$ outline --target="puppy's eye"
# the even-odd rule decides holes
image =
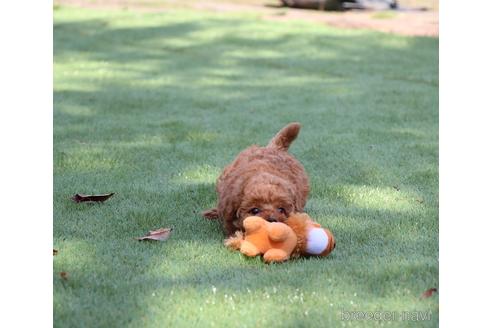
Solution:
[[[258,208],[254,208],[249,211],[249,212],[254,215],[258,214],[260,211],[260,209]]]
[[[280,207],[279,209],[278,207],[278,212],[284,214],[286,213],[286,210],[284,208]]]

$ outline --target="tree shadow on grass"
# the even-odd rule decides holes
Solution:
[[[263,68],[265,77],[276,78],[275,87],[283,87],[280,79],[292,77],[317,77],[325,79],[324,83],[331,83],[326,78],[346,79],[358,75],[379,75],[391,78],[400,78],[409,81],[415,76],[414,82],[419,84],[418,75],[422,78],[421,83],[437,83],[434,72],[428,72],[413,64],[430,57],[437,62],[437,54],[430,54],[426,49],[436,41],[432,39],[418,38],[386,44],[380,41],[377,34],[349,34],[340,36],[315,33],[302,35],[285,32],[275,37],[251,37],[236,28],[244,24],[237,20],[225,19],[208,19],[198,22],[161,23],[155,26],[135,28],[113,28],[100,18],[88,21],[55,23],[55,61],[63,62],[72,55],[81,55],[90,60],[112,63],[126,71],[135,69],[134,74],[128,75],[135,80],[169,76],[173,77],[174,86],[186,87],[193,81],[197,85],[197,78],[219,76],[227,82],[234,82],[231,87],[225,84],[219,86],[226,90],[241,87],[248,87],[249,82],[258,82],[258,76],[253,76],[248,72]],[[209,84],[202,93],[196,89],[193,97],[204,98],[212,88]],[[199,31],[216,30],[218,35],[211,37],[202,37]],[[262,90],[260,85],[254,91]],[[347,82],[338,80],[336,84]],[[413,49],[423,50],[416,53]],[[311,51],[320,50],[316,54]],[[104,90],[104,85],[99,86]]]
[[[169,133],[174,140],[168,140],[173,146],[185,137],[184,130],[220,133],[228,144],[217,155],[232,156],[247,145],[257,142],[262,143],[271,137],[273,127],[292,120],[300,120],[312,131],[304,130],[299,144],[310,147],[308,140],[322,143],[331,139],[371,143],[394,140],[396,129],[405,126],[416,131],[425,131],[436,122],[437,112],[427,108],[437,105],[437,71],[428,71],[428,59],[437,61],[437,53],[429,53],[429,46],[436,43],[434,39],[420,38],[405,39],[394,37],[393,42],[382,42],[378,34],[351,33],[342,36],[314,33],[310,34],[278,33],[282,36],[267,38],[247,36],[237,32],[238,21],[229,19],[207,19],[200,22],[164,23],[150,27],[113,28],[103,18],[98,20],[55,23],[55,63],[68,66],[70,56],[78,56],[107,70],[118,72],[115,76],[88,77],[69,73],[80,68],[64,69],[68,76],[63,79],[68,85],[75,84],[80,88],[67,88],[65,82],[55,83],[54,101],[55,111],[55,140],[83,140],[87,142],[104,144],[114,140],[127,141]],[[199,31],[216,30],[216,37],[200,37]],[[419,96],[428,88],[435,88],[434,97],[428,98]],[[408,101],[412,108],[397,108]],[[204,147],[214,148],[213,143],[203,143]],[[182,49],[180,55],[175,55],[176,48]],[[391,109],[395,98],[397,109]],[[299,110],[283,110],[287,107]],[[176,38],[181,44],[173,43]]]

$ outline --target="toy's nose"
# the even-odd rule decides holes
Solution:
[[[274,217],[268,217],[267,221],[270,222],[277,222],[278,220]]]

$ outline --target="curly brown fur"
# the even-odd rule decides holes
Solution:
[[[247,217],[253,215],[259,216],[269,221],[284,222],[292,212],[303,212],[309,191],[309,184],[307,175],[303,167],[292,155],[287,152],[288,148],[299,132],[300,128],[300,123],[291,123],[278,132],[266,147],[252,146],[241,152],[230,165],[225,168],[217,181],[218,204],[216,208],[208,210],[203,213],[204,217],[211,219],[217,218],[221,220],[225,233],[229,236],[238,230],[243,230],[243,220]]]

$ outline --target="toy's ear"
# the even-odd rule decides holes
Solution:
[[[260,217],[252,216],[245,218],[243,222],[244,229],[245,229],[247,233],[251,233],[260,229],[266,226],[267,222]]]

